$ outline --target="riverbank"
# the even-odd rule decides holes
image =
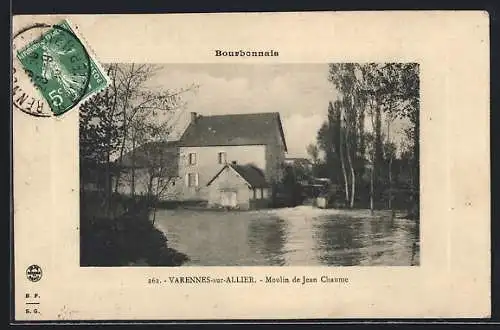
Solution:
[[[180,266],[189,260],[188,256],[168,246],[168,241],[165,233],[157,229],[149,219],[148,212],[143,209],[134,207],[134,211],[127,212],[115,217],[107,216],[91,211],[98,206],[92,204],[88,198],[86,198],[80,217],[80,263],[81,267],[90,266],[110,267],[115,266]]]

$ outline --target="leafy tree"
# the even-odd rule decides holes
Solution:
[[[313,143],[310,143],[306,148],[306,150],[309,156],[310,156],[313,163],[313,174],[316,174],[318,165],[320,164],[319,149],[317,145]]]
[[[291,206],[295,206],[299,205],[302,201],[302,187],[300,184],[298,176],[296,171],[293,166],[287,165],[284,168],[284,175],[282,180],[282,184],[283,188],[287,193],[288,200],[287,205]]]
[[[411,141],[413,157],[414,162],[412,166],[413,178],[413,191],[418,191],[419,155],[419,143],[418,139],[419,133],[419,66],[415,63],[390,63],[376,66],[379,99],[378,101],[386,116],[387,128],[387,143],[391,144],[390,131],[391,123],[396,119],[406,120],[409,124],[406,132],[408,140]],[[388,161],[389,191],[389,208],[391,208],[392,194],[392,161],[396,155],[393,154],[385,154]],[[419,205],[418,192],[414,194],[415,205]]]
[[[349,202],[349,182],[346,169],[345,147],[343,141],[344,132],[341,121],[341,102],[337,100],[334,102],[329,102],[328,109],[328,117],[319,130],[317,136],[317,141],[319,148],[325,153],[325,165],[328,171],[328,176],[334,184],[339,184],[343,183],[346,203],[347,205]]]
[[[358,186],[364,186],[364,172],[367,164],[370,170],[370,201],[372,206],[374,199],[380,200],[383,178],[387,178],[389,196],[388,201],[391,208],[393,184],[393,162],[396,158],[395,146],[391,138],[391,129],[393,121],[397,119],[405,121],[409,126],[405,131],[413,164],[411,174],[414,190],[418,190],[418,165],[419,151],[418,147],[419,81],[418,65],[413,63],[363,64],[341,63],[329,65],[329,81],[333,84],[339,95],[337,101],[329,103],[328,118],[318,132],[318,145],[325,153],[326,162],[331,164],[338,163],[341,167],[335,172],[342,173],[346,200],[352,208],[357,197]],[[386,123],[387,135],[382,132],[382,123]],[[368,121],[371,127],[364,127]],[[416,201],[418,205],[418,195]]]
[[[83,199],[85,196],[85,183],[95,181],[100,185],[103,180],[104,192],[104,197],[102,200],[106,215],[110,212],[111,178],[111,156],[118,146],[120,141],[121,127],[119,118],[122,114],[121,110],[116,107],[116,89],[115,76],[111,66],[108,66],[108,73],[112,82],[111,86],[103,92],[96,95],[86,103],[81,106],[80,111],[79,128],[80,140],[79,144],[81,180],[80,181],[80,188]],[[104,178],[101,174],[104,173]]]
[[[346,180],[350,182],[350,186],[346,184],[346,199],[348,196],[350,208],[354,207],[354,203],[356,196],[356,179],[360,172],[364,172],[364,161],[359,155],[363,153],[364,145],[364,115],[366,100],[360,76],[361,72],[360,64],[346,63],[329,65],[329,81],[333,83],[340,95],[340,121],[341,125],[340,134],[340,147],[341,159],[346,158],[348,171],[344,176]],[[343,171],[347,172],[344,162],[342,160]]]

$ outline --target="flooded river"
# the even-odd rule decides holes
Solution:
[[[420,260],[418,227],[414,221],[391,216],[383,212],[370,216],[369,211],[323,210],[305,206],[292,208],[239,212],[196,211],[190,210],[157,210],[156,226],[167,235],[169,246],[188,255],[191,261],[184,265],[209,266],[308,266],[320,265],[343,266],[379,265],[386,266],[404,266],[419,265]]]

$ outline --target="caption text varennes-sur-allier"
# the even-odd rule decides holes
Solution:
[[[170,276],[166,278],[160,278],[152,277],[148,278],[147,283],[153,285],[164,284],[168,285],[191,284],[255,284],[259,283],[268,284],[299,284],[303,285],[312,284],[324,284],[328,283],[333,284],[348,284],[350,280],[346,277],[337,277],[328,275],[316,276],[308,276],[303,275],[299,276],[262,276],[262,278],[257,278],[253,276],[224,276],[220,277],[206,276]]]

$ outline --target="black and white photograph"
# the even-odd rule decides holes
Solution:
[[[177,64],[113,63],[104,65],[111,80],[109,88],[89,100],[79,109],[80,213],[80,266],[106,267],[117,266],[420,266],[420,221],[419,146],[420,73],[418,63],[364,63],[240,64]]]

